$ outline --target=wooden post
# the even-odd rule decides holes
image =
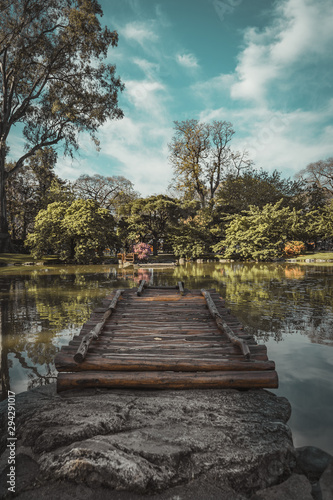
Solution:
[[[211,296],[206,290],[202,289],[201,292],[205,299],[207,303],[208,308],[211,314],[214,318],[216,322],[218,327],[222,332],[226,334],[230,341],[236,345],[241,349],[243,355],[248,359],[250,359],[250,351],[247,343],[235,336],[232,330],[226,322],[224,321],[219,313]]]
[[[117,302],[124,290],[118,289],[110,304],[104,314],[102,321],[96,324],[94,328],[86,335],[84,336],[78,349],[74,357],[74,362],[81,363],[85,359],[89,346],[92,341],[97,338],[102,330],[105,323],[108,318],[112,313],[115,310]]]
[[[180,281],[179,281],[177,285],[177,286],[179,289],[181,295],[184,295],[185,291],[184,290],[184,282]]]
[[[145,280],[141,280],[141,281],[136,293],[137,296],[141,296],[141,295],[143,291],[144,285],[145,287],[146,282]]]

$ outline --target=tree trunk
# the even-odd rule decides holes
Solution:
[[[5,336],[5,327],[4,329],[5,316],[7,312],[7,305],[6,300],[0,302],[0,352],[1,350],[0,361],[1,384],[0,393],[0,401],[6,398],[10,389],[9,365],[8,358],[9,351],[8,350],[8,342]],[[8,280],[7,282],[2,283],[2,287],[6,289],[6,295],[9,291],[10,283]]]
[[[158,240],[157,238],[153,238],[153,255],[156,256],[158,255]]]
[[[13,247],[8,230],[7,212],[6,195],[5,183],[6,181],[5,160],[6,156],[4,148],[1,148],[0,151],[0,253],[4,253],[13,251]]]
[[[4,152],[0,150],[0,233],[8,233],[7,210],[6,199],[5,180],[6,182],[5,161],[5,156]]]
[[[73,238],[70,241],[70,257],[69,257],[71,261],[74,260],[75,254],[75,242]]]
[[[204,193],[198,191],[200,201],[202,209],[203,208],[207,207],[206,206],[206,198],[205,194],[202,194]]]

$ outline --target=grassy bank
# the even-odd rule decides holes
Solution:
[[[11,265],[35,264],[38,262],[45,262],[53,260],[57,258],[57,256],[53,255],[48,256],[44,256],[40,259],[34,259],[34,257],[29,254],[4,253],[0,253],[0,266]]]
[[[21,265],[27,262],[31,262],[31,263],[35,262],[34,258],[31,255],[27,254],[17,254],[7,253],[3,253],[1,254],[0,255],[0,265]]]
[[[57,259],[57,255],[50,255],[44,256],[40,259],[34,259],[30,254],[24,254],[4,253],[0,255],[0,267],[10,265],[15,265],[15,266],[31,264],[31,265],[39,263],[45,263],[53,261]],[[319,252],[315,253],[310,253],[296,257],[296,261],[301,263],[309,260],[314,261],[312,260],[323,262],[328,261],[333,261],[333,252]],[[161,254],[157,256],[150,256],[148,262],[151,263],[156,263],[173,262],[177,259],[173,254]],[[107,261],[107,258],[102,259]]]
[[[319,252],[315,253],[310,253],[297,257],[297,261],[301,262],[309,259],[313,260],[324,261],[333,261],[333,252]]]

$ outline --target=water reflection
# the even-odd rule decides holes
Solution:
[[[293,332],[292,336],[286,338],[284,342],[278,344],[271,338],[266,343],[270,358],[275,360],[276,366],[279,376],[279,389],[271,391],[287,398],[292,404],[292,414],[289,423],[292,430],[295,446],[314,445],[332,454],[333,450],[332,414],[333,410],[333,386],[331,382],[333,367],[333,356],[332,349],[318,344],[314,344],[298,332]]]
[[[43,269],[39,272],[32,270],[23,275],[21,269],[18,274],[0,275],[0,316],[1,338],[1,372],[2,394],[5,395],[9,389],[19,392],[54,381],[56,374],[54,366],[54,358],[61,345],[66,344],[79,330],[81,326],[89,317],[94,308],[115,285],[118,281],[116,269],[104,268],[91,269],[66,267],[68,268]]]
[[[260,343],[265,342],[268,348],[269,357],[276,362],[280,383],[277,393],[285,396],[292,402],[293,414],[290,422],[297,445],[310,444],[319,446],[333,454],[333,437],[331,419],[333,408],[333,388],[331,382],[333,359],[333,266],[301,266],[290,264],[205,263],[201,264],[188,264],[174,268],[157,269],[149,268],[134,269],[115,266],[87,266],[20,269],[6,269],[0,272],[1,380],[3,395],[10,388],[17,393],[53,381],[56,374],[53,362],[56,352],[75,335],[94,309],[112,289],[137,286],[142,278],[153,285],[173,285],[183,280],[188,288],[216,288],[226,300],[228,306]]]

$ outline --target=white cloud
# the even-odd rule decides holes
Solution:
[[[233,124],[236,132],[232,142],[232,147],[237,150],[247,150],[251,159],[255,161],[255,166],[270,171],[276,169],[283,172],[287,175],[292,175],[302,169],[309,163],[332,156],[333,132],[333,127],[328,124],[333,112],[333,98],[328,104],[327,108],[316,111],[304,111],[299,109],[291,112],[272,111],[265,106],[238,110],[230,110],[223,108],[212,110],[207,110],[201,113],[200,120],[205,121],[229,119]]]
[[[310,76],[314,80],[312,89],[318,80],[318,94],[323,83],[320,77],[323,73],[314,74],[310,65],[330,57],[330,48],[333,41],[333,5],[331,0],[283,0],[275,2],[274,19],[269,26],[261,30],[249,28],[244,32],[244,47],[240,52],[234,73],[219,75],[209,80],[196,83],[190,87],[201,106],[207,106],[199,118],[204,121],[225,120],[232,122],[236,131],[232,144],[235,149],[248,149],[256,165],[270,171],[276,169],[291,176],[311,162],[332,155],[333,127],[328,125],[333,111],[333,101],[324,109],[314,105],[315,111],[294,110],[289,112],[284,97],[295,96],[295,86],[300,91],[307,88]],[[84,150],[91,162],[85,159],[80,170],[77,163],[64,163],[60,166],[62,177],[77,178],[83,171],[91,175],[97,171],[103,175],[117,174],[126,176],[144,196],[154,193],[165,192],[172,176],[172,169],[169,163],[167,145],[173,135],[171,89],[159,79],[160,68],[164,69],[164,64],[173,59],[173,69],[179,73],[179,65],[193,74],[200,67],[197,58],[190,52],[169,49],[168,57],[163,50],[161,30],[163,26],[159,19],[127,23],[119,32],[126,40],[138,43],[144,50],[146,58],[137,56],[126,59],[144,71],[143,79],[125,81],[126,88],[123,94],[125,119],[107,123],[100,129],[101,151],[98,156],[89,145]],[[230,98],[248,101],[249,107],[235,108],[233,102],[227,107],[216,109],[217,103],[230,102]],[[281,92],[273,96],[271,91],[273,86]],[[275,110],[269,107],[272,98],[275,103]],[[275,111],[283,102],[283,111]]]
[[[185,53],[183,54],[177,54],[176,59],[177,62],[182,66],[186,68],[195,69],[197,69],[199,66],[198,62],[196,58],[193,54]]]
[[[158,194],[166,191],[172,175],[171,167],[168,161],[168,154],[167,143],[170,141],[172,130],[160,123],[140,121],[133,121],[127,118],[127,122],[120,126],[120,123],[110,122],[103,126],[101,133],[101,150],[105,158],[109,158],[112,163],[118,165],[119,174],[123,175],[134,183],[135,188],[144,196],[151,194]]]
[[[275,15],[275,22],[261,32],[253,28],[248,28],[244,35],[245,47],[239,56],[236,71],[237,80],[231,87],[231,97],[263,102],[265,99],[269,84],[275,80],[288,79],[293,72],[298,68],[316,60],[318,56],[331,53],[331,47],[333,40],[333,3],[327,0],[316,1],[312,0],[286,0],[277,4]]]
[[[274,79],[279,74],[279,69],[275,62],[269,60],[269,47],[251,41],[239,57],[239,63],[236,69],[236,81],[231,87],[231,98],[243,98],[258,101],[262,100],[265,95],[266,87],[267,83]]]
[[[155,7],[156,18],[161,26],[165,27],[169,27],[173,25],[172,24],[168,17],[162,9],[161,5],[160,4],[156,4]]]
[[[83,158],[78,155],[73,158],[66,156],[59,157],[56,165],[55,170],[56,174],[61,178],[67,180],[72,181],[76,180],[79,176],[83,174],[88,175],[93,175],[96,173],[93,167],[93,164],[85,158]]]
[[[153,29],[150,22],[132,21],[134,22],[127,23],[123,28],[120,28],[120,32],[126,39],[135,41],[142,45],[148,41],[154,41],[158,40],[158,36]]]
[[[276,42],[272,47],[272,57],[278,61],[285,63],[293,63],[302,56],[311,57],[324,53],[331,50],[331,43],[333,39],[332,27],[333,21],[333,5],[331,1],[323,0],[316,1],[304,0],[290,0],[277,5],[277,11],[283,20]]]
[[[139,58],[134,58],[133,61],[144,73],[148,78],[154,78],[157,73],[159,72],[160,66],[159,64],[151,62],[145,59]]]
[[[164,100],[167,98],[166,87],[159,82],[146,79],[147,80],[134,80],[126,81],[126,86],[125,93],[129,100],[134,106],[135,108],[159,119],[160,115],[164,112]]]
[[[119,121],[109,121],[100,128],[98,135],[100,142],[100,152],[96,151],[92,142],[87,137],[82,135],[80,149],[82,156],[78,155],[73,159],[66,157],[59,158],[56,167],[56,173],[62,178],[72,181],[77,179],[81,174],[93,175],[97,173],[104,176],[115,175],[122,175],[133,183],[136,190],[144,196],[166,192],[172,176],[172,171],[168,158],[168,143],[171,139],[172,129],[163,123],[165,119],[162,117],[159,122],[146,120],[133,119],[128,116]]]

